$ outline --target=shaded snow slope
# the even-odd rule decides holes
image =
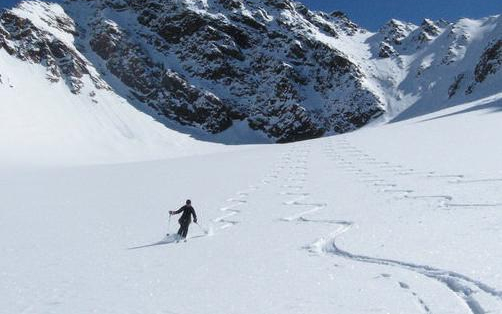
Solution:
[[[79,167],[2,169],[0,236],[2,240],[0,266],[0,311],[8,313],[216,313],[405,313],[409,314],[438,313],[473,314],[502,313],[502,254],[500,248],[502,237],[502,175],[499,140],[502,99],[500,95],[402,122],[369,128],[349,134],[284,145],[269,145],[247,150],[142,163]],[[190,226],[188,243],[170,243],[163,234],[177,230],[176,218],[168,222],[167,211],[178,208],[187,197],[192,199],[202,227],[211,230],[207,237],[197,225]]]
[[[126,100],[107,90],[96,90],[83,87],[81,96],[72,94],[63,82],[51,83],[45,79],[45,70],[40,66],[19,61],[0,50],[0,68],[3,73],[0,88],[1,99],[0,108],[0,133],[5,135],[0,138],[0,161],[2,165],[11,164],[80,164],[130,162],[207,153],[224,149],[225,146],[198,141],[188,135],[170,129],[150,116],[134,108]],[[228,130],[228,135],[222,134],[221,137],[231,137],[233,132]]]

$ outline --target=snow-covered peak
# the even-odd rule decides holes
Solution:
[[[76,28],[72,18],[67,15],[63,8],[59,4],[36,0],[37,1],[23,1],[9,11],[13,14],[21,18],[29,20],[37,28],[50,34],[67,43],[73,43],[73,37],[76,33]]]
[[[381,29],[380,27],[379,33],[383,35],[384,39],[385,40],[391,43],[399,45],[403,39],[407,37],[410,33],[419,27],[411,23],[406,23],[396,19],[392,19],[385,24]]]
[[[429,19],[424,19],[419,28],[415,30],[415,34],[412,36],[413,40],[420,44],[432,41],[434,39],[441,34],[448,25],[448,23],[442,20],[437,21],[433,21]]]

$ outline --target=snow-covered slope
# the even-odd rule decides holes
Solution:
[[[2,166],[17,164],[44,164],[49,165],[111,163],[137,161],[178,157],[200,153],[207,153],[231,149],[220,144],[214,144],[194,139],[192,130],[192,136],[168,128],[148,115],[136,109],[125,100],[109,90],[88,88],[92,83],[88,77],[81,78],[83,83],[80,94],[72,94],[65,83],[46,81],[46,71],[42,66],[21,61],[0,50],[0,69],[4,73],[0,87],[1,100],[0,105],[0,147],[0,162]],[[238,131],[234,127],[234,132],[229,132],[219,135],[221,140],[230,143],[236,139],[231,137]],[[254,139],[246,133],[245,129],[241,135],[250,140]]]
[[[500,93],[491,97],[406,121],[370,128],[348,134],[285,145],[268,145],[234,152],[130,164],[56,168],[1,168],[0,218],[0,313],[195,313],[317,313],[405,313],[409,314],[442,313],[469,314],[502,313],[502,195],[501,147],[499,143],[502,97]],[[178,208],[187,197],[192,199],[202,227],[211,230],[206,237],[197,225],[191,225],[188,243],[171,243],[163,234],[177,230],[176,218],[168,222],[167,211]]]
[[[425,20],[419,27],[394,20],[385,25],[378,34],[373,35],[369,41],[374,53],[378,52],[381,59],[377,61],[375,74],[382,90],[388,99],[388,110],[387,119],[397,117],[403,119],[413,117],[467,102],[491,96],[501,91],[502,73],[500,69],[502,64],[502,16],[498,15],[478,20],[462,19],[454,23]]]

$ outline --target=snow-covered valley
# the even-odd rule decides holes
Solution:
[[[283,313],[502,314],[502,148],[500,141],[502,110],[502,15],[473,20],[467,18],[454,22],[424,20],[420,26],[392,19],[375,34],[358,26],[341,12],[313,12],[300,3],[287,0],[178,0],[70,0],[58,4],[27,0],[0,15],[0,314],[142,314]],[[201,225],[191,224],[187,242],[176,243],[177,217],[169,218],[168,211],[178,209],[188,198],[192,200]]]
[[[1,167],[0,272],[0,313],[329,313],[502,313],[502,179],[500,133],[502,94],[490,98],[457,106],[413,119],[385,125],[367,127],[353,133],[297,143],[227,147],[192,140],[192,156],[144,162],[96,165],[28,166],[22,162]],[[174,217],[168,226],[168,210],[178,209],[187,197],[192,199],[201,226],[210,232],[207,236],[195,223],[190,226],[188,243],[167,243],[164,233],[177,231]]]

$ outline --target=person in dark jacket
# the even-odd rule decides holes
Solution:
[[[194,222],[197,223],[197,217],[194,209],[191,205],[191,201],[187,200],[185,205],[178,210],[176,211],[169,211],[170,216],[171,215],[176,215],[182,213],[181,217],[178,221],[180,225],[180,227],[177,234],[185,240],[188,232],[189,224],[190,226],[192,216],[193,216]]]

